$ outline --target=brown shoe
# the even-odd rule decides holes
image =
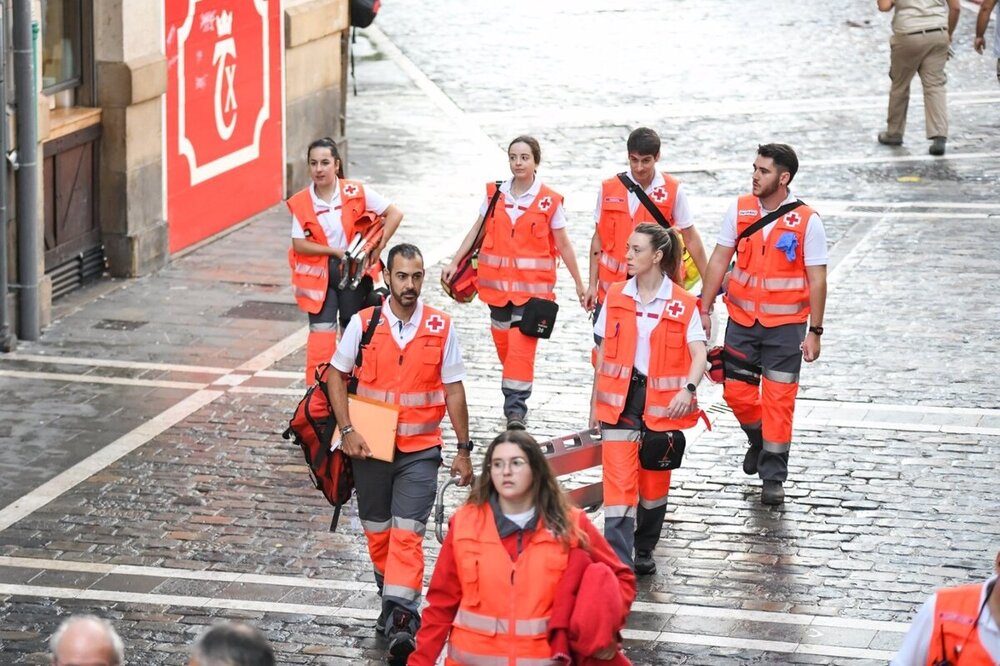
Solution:
[[[878,142],[881,144],[891,146],[898,146],[902,145],[903,141],[902,135],[893,135],[886,131],[878,133]]]

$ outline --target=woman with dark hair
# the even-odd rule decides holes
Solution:
[[[340,330],[345,328],[351,317],[361,309],[372,286],[371,280],[379,271],[379,255],[400,224],[403,214],[398,208],[371,188],[367,188],[359,181],[345,179],[341,157],[333,139],[325,137],[311,143],[306,151],[312,184],[288,199],[287,204],[293,215],[289,261],[292,271],[292,283],[297,303],[309,315],[309,333],[306,349],[306,384],[313,384],[316,366],[330,361],[336,348],[339,322]],[[369,270],[359,286],[341,288],[342,277],[340,263],[356,232],[356,226],[367,210],[382,219],[384,231],[381,241],[370,255]]]
[[[538,141],[531,136],[519,136],[508,145],[508,157],[513,178],[501,183],[488,182],[479,217],[468,233],[451,263],[442,272],[442,279],[447,282],[456,272],[459,260],[471,250],[479,237],[483,225],[482,243],[478,257],[478,295],[489,306],[491,315],[491,333],[503,370],[501,386],[508,429],[524,429],[528,398],[532,391],[535,357],[538,338],[523,334],[518,327],[530,298],[555,301],[557,257],[561,257],[574,281],[579,302],[583,305],[585,293],[575,254],[568,236],[562,196],[542,183],[536,174],[542,155]],[[496,194],[495,205],[490,206]]]
[[[635,594],[635,579],[582,511],[570,506],[536,441],[524,431],[508,431],[495,438],[486,451],[481,475],[475,482],[469,498],[452,519],[427,592],[428,603],[417,638],[417,648],[408,661],[410,666],[433,666],[448,640],[446,664],[480,663],[491,659],[536,660],[540,663],[553,659],[553,645],[549,642],[553,605],[558,603],[557,588],[572,558],[586,552],[589,566],[604,567],[603,574],[615,582],[618,599],[605,599],[602,604],[620,604],[621,612],[613,620],[614,629],[601,636],[596,629],[589,638],[596,649],[584,656],[608,660],[618,655],[620,632]]]
[[[652,223],[639,224],[628,239],[626,258],[629,280],[612,284],[593,331],[601,340],[596,367],[591,422],[602,429],[602,462],[604,491],[605,535],[623,561],[644,576],[656,571],[652,555],[664,522],[671,472],[641,468],[639,449],[645,432],[653,431],[673,442],[683,441],[682,429],[693,427],[702,413],[697,405],[696,388],[706,368],[706,336],[699,317],[697,299],[674,282],[681,280],[682,246],[676,231]]]

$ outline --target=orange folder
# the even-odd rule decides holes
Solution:
[[[387,462],[392,462],[394,458],[396,433],[399,414],[399,406],[350,394],[348,398],[349,412],[351,423],[356,431],[364,438],[375,459]],[[338,426],[334,433],[334,441],[339,443],[340,435]]]

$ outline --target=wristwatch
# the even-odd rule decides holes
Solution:
[[[693,383],[688,383],[684,388],[689,392],[692,394],[696,394],[697,386]]]
[[[458,442],[456,447],[460,450],[469,451],[467,452],[471,453],[474,447],[474,443],[471,439],[466,442]]]
[[[822,336],[824,329],[822,326],[809,326],[808,330],[818,336]]]
[[[341,435],[342,436],[349,434],[355,431],[352,425],[345,425],[340,429]]]

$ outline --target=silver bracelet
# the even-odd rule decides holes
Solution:
[[[341,428],[341,435],[342,437],[355,431],[352,425],[346,425]]]

